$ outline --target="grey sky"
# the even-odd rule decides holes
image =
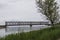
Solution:
[[[17,21],[42,21],[46,19],[42,17],[44,17],[42,14],[38,13],[37,12],[36,3],[35,5],[35,0],[0,0],[0,24],[2,24],[6,21],[13,21],[11,20],[15,21],[19,20]],[[59,2],[59,1],[58,0],[58,2]]]

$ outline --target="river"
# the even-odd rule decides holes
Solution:
[[[14,33],[13,34],[15,33],[22,32],[27,32],[35,30],[38,30],[49,27],[45,25],[41,26],[43,25],[36,25],[32,26],[31,30],[30,31],[30,26],[26,25],[27,26],[9,26],[8,25],[7,30],[6,32],[4,27],[4,29],[0,29],[0,37],[2,37],[6,35]]]

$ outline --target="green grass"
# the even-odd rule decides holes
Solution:
[[[50,27],[52,28],[47,28],[40,30],[28,32],[24,33],[25,32],[22,33],[12,34],[2,38],[0,38],[0,40],[56,40],[60,38],[60,27]]]

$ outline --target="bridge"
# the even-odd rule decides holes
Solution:
[[[6,29],[8,26],[20,26],[20,25],[29,25],[30,27],[32,27],[32,25],[50,25],[49,22],[43,22],[43,21],[7,21],[5,22]],[[7,30],[7,29],[6,30]]]
[[[8,26],[14,26],[25,25],[50,25],[49,22],[44,22],[40,21],[42,22],[36,21],[6,21],[5,24],[6,28]]]

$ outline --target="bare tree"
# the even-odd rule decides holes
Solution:
[[[36,1],[38,8],[39,6],[39,11],[44,15],[46,16],[49,21],[50,21],[52,26],[57,23],[58,20],[59,22],[59,17],[58,10],[56,10],[60,7],[57,6],[57,2],[54,0],[43,0],[45,1],[41,0],[37,0],[39,1]]]

